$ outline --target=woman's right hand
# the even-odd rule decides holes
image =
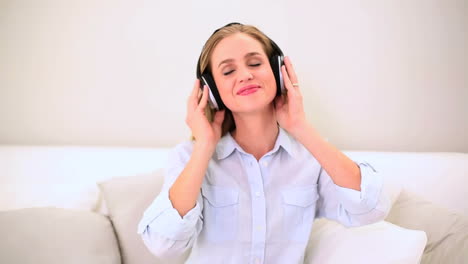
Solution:
[[[201,144],[214,149],[221,137],[221,126],[224,119],[224,110],[215,113],[213,122],[211,124],[208,120],[205,113],[205,107],[208,107],[208,98],[209,94],[208,87],[204,85],[201,100],[199,100],[201,92],[200,88],[200,81],[198,78],[195,82],[192,92],[188,99],[187,108],[186,123],[190,128],[197,144]]]

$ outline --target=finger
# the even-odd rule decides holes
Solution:
[[[296,74],[291,61],[289,57],[290,56],[286,56],[284,62],[285,60],[286,69],[288,73],[288,75],[292,83],[298,83],[297,75]]]
[[[288,92],[288,93],[295,90],[290,79],[287,73],[285,65],[284,64],[281,68],[282,73],[284,82],[284,84]]]
[[[197,106],[200,102],[201,98],[203,94],[203,91],[201,87],[198,91],[196,103],[197,103]]]
[[[203,94],[199,104],[198,107],[199,108],[204,110],[205,106],[206,107],[208,99],[208,87],[205,85],[203,88]]]
[[[196,79],[192,90],[190,96],[194,98],[196,98],[198,95],[200,88],[200,80],[198,79]]]
[[[194,84],[193,88],[189,97],[188,96],[188,100],[187,104],[190,109],[191,109],[195,108],[198,102],[199,93],[200,87],[199,89],[200,82],[197,78]]]

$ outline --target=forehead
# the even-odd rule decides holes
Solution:
[[[265,56],[266,56],[265,52],[262,45],[259,41],[248,35],[243,33],[236,33],[223,39],[217,44],[212,53],[211,60],[214,65],[226,59],[234,59],[234,60],[242,58],[248,53],[257,52]]]

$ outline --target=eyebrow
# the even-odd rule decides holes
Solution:
[[[251,52],[247,53],[244,57],[245,58],[254,56],[258,55],[262,55],[258,52]],[[226,63],[234,61],[233,59],[226,59],[222,61],[221,61],[218,66],[218,68],[224,63]]]

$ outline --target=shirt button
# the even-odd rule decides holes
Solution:
[[[259,197],[260,196],[260,192],[256,191],[258,192],[255,192],[255,196]]]
[[[264,162],[261,164],[265,167],[268,166],[268,162]]]
[[[257,226],[257,230],[261,231],[262,230],[262,226]]]
[[[256,258],[255,260],[255,264],[260,264],[261,262],[259,258]]]

